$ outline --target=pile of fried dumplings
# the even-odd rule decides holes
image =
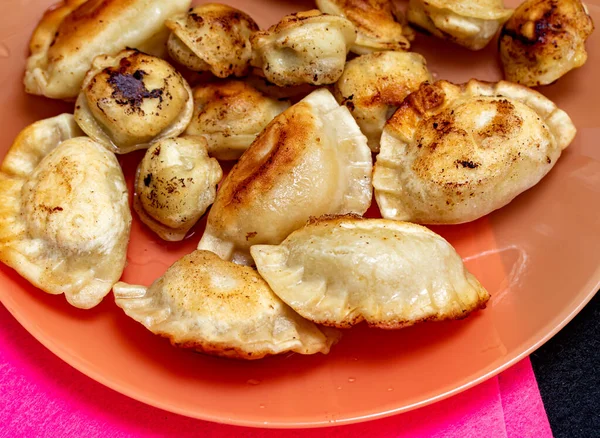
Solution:
[[[32,34],[24,79],[26,93],[74,102],[74,111],[32,123],[18,135],[0,167],[0,260],[44,292],[63,295],[75,307],[89,310],[112,291],[116,303],[128,316],[177,346],[223,357],[253,360],[280,353],[327,354],[346,329],[362,322],[382,329],[398,329],[422,322],[463,318],[486,305],[490,296],[447,241],[423,225],[468,223],[504,206],[537,183],[551,170],[577,133],[569,116],[541,93],[527,87],[549,85],[587,61],[585,42],[595,27],[581,0],[526,0],[514,10],[505,7],[502,0],[409,0],[405,13],[391,0],[316,0],[316,9],[288,15],[264,30],[247,13],[223,4],[210,3],[191,7],[191,0],[66,0],[46,12]],[[473,79],[463,85],[434,79],[423,56],[409,50],[421,31],[433,35],[443,44],[458,44],[476,52],[498,36],[498,54],[506,79],[494,84]],[[207,225],[196,250],[177,261],[149,287],[120,282],[126,263],[133,214],[164,241],[181,241],[207,212]],[[135,175],[132,213],[125,179],[117,155],[146,150]],[[383,218],[362,218],[374,199]],[[202,78],[192,89],[185,78],[192,74]],[[222,163],[237,161],[225,178]]]

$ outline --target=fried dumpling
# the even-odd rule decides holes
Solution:
[[[371,204],[372,192],[371,182],[372,158],[365,138],[347,109],[339,106],[329,91],[322,89],[316,91],[275,118],[257,138],[224,180],[209,214],[206,229],[197,248],[214,252],[224,259],[243,264],[252,264],[249,249],[251,245],[260,243],[277,244],[311,217],[325,214],[364,213]]]
[[[185,130],[193,115],[193,98],[191,89],[183,77],[166,61],[134,50],[126,50],[113,57],[103,55],[94,59],[91,70],[86,75],[74,112],[75,120],[86,134],[112,151],[121,154],[149,147],[151,143],[162,138],[178,136]]]
[[[222,260],[211,252],[197,250],[177,261],[157,280],[149,287],[117,283],[113,289],[116,303],[130,317],[143,325],[153,333],[169,339],[173,345],[223,357],[242,359],[259,359],[266,356],[293,351],[302,354],[328,353],[331,345],[337,340],[334,336],[327,336],[312,323],[303,319],[279,299],[254,269]]]
[[[385,123],[402,102],[406,96],[417,89],[421,83],[428,81],[432,83],[432,77],[427,67],[425,59],[418,53],[385,51],[360,56],[348,62],[342,76],[335,85],[334,94],[338,102],[348,107],[368,141],[369,146],[373,152],[379,152],[381,134]]]
[[[86,309],[97,305],[120,278],[125,265],[131,222],[127,191],[121,167],[113,154],[97,143],[82,135],[71,115],[65,114],[34,123],[20,133],[5,158],[0,171],[0,260],[14,269],[32,284],[50,294],[64,294],[69,303],[76,307]]]
[[[134,208],[143,222],[163,239],[170,241],[180,241],[214,201],[216,194],[216,186],[222,177],[222,170],[216,159],[209,157],[206,148],[206,140],[201,137],[182,137],[164,139],[155,143],[148,149],[137,170],[135,186]]]
[[[568,115],[543,95],[525,87],[507,82],[489,83],[472,80],[465,85],[457,85],[444,81],[422,85],[419,90],[409,95],[385,126],[381,141],[381,151],[377,158],[373,180],[375,194],[382,216],[386,218],[428,224],[450,224],[472,221],[506,205],[519,194],[538,183],[555,165],[562,152],[573,140],[576,130]]]
[[[345,216],[313,219],[304,227],[294,232],[279,245],[257,245],[250,248],[259,273],[279,297],[302,316],[314,322],[328,326],[346,328],[365,321],[372,326],[390,329],[406,327],[422,321],[454,319],[464,318],[473,311],[484,307],[490,296],[473,275],[468,272],[453,247],[440,236],[424,227],[415,224],[379,219],[365,219]]]
[[[321,12],[340,16],[349,20],[356,27],[357,33],[356,42],[351,46],[351,51],[358,54],[364,54],[376,51],[394,50],[394,51],[410,49],[410,43],[414,38],[414,32],[407,24],[401,11],[399,11],[394,1],[386,0],[316,0],[317,5]]]
[[[297,85],[306,83],[316,85],[332,84],[337,81],[343,72],[347,54],[356,37],[356,30],[350,21],[338,16],[322,14],[317,10],[311,10],[286,16],[277,24],[264,31],[260,31],[253,34],[251,40],[254,52],[252,65],[261,69],[265,77],[271,82],[281,87]]]
[[[289,100],[278,100],[267,96],[243,81],[229,80],[220,82],[202,84],[197,86],[193,90],[194,104],[194,115],[185,132],[188,135],[196,135],[203,136],[207,141],[209,155],[220,160],[234,160],[239,158],[272,119],[290,106]]]
[[[194,71],[210,71],[217,77],[224,78],[232,75],[243,76],[249,72],[252,49],[250,42],[251,33],[259,30],[258,25],[249,15],[235,8],[221,4],[210,3],[197,6],[186,13],[173,17],[166,21],[166,26],[172,30],[168,43],[169,53],[173,59]]]
[[[580,0],[527,0],[520,5],[502,29],[499,44],[499,50],[506,80],[529,86],[534,86],[550,84],[568,72],[585,64],[587,57],[585,42],[595,28],[585,6]]]
[[[160,57],[166,52],[166,42],[169,33],[164,24],[165,19],[174,14],[183,13],[189,6],[192,0],[63,0],[63,2],[47,10],[33,33],[30,43],[30,55],[27,61],[24,83],[26,92],[53,98],[70,100],[76,98],[79,92],[85,75],[95,57],[102,54],[115,55],[129,46]]]
[[[472,50],[479,50],[484,48],[494,37],[500,28],[514,11],[504,7],[503,0],[410,0],[407,15],[409,23],[422,29],[440,38],[452,41]]]

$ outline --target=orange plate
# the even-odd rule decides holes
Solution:
[[[109,295],[99,307],[89,311],[77,310],[66,304],[64,297],[45,295],[2,264],[0,268],[0,299],[21,324],[50,350],[77,369],[109,387],[148,404],[191,417],[239,425],[270,427],[306,427],[356,422],[402,412],[440,400],[489,378],[535,350],[569,321],[593,296],[600,284],[600,149],[599,144],[600,87],[595,83],[600,74],[600,32],[596,31],[588,43],[590,55],[587,65],[541,90],[571,115],[580,132],[548,177],[502,210],[471,224],[434,228],[454,244],[469,268],[493,295],[488,308],[463,321],[426,324],[399,331],[385,331],[360,327],[350,330],[328,356],[289,355],[249,363],[213,358],[174,348],[123,314]],[[6,152],[17,132],[33,121],[71,110],[73,105],[25,95],[21,82],[29,34],[51,0],[4,0],[0,22],[0,122],[0,148]],[[435,76],[461,82],[473,77],[491,81],[500,79],[495,43],[477,54],[419,34],[414,48],[425,55]],[[181,244],[168,244],[157,239],[135,218],[124,281],[149,284],[174,261],[195,248],[204,224],[199,225],[192,236]],[[235,1],[263,26],[274,23],[284,13],[313,8],[311,1],[281,3],[275,0]],[[142,153],[137,152],[121,158],[129,183]],[[600,0],[589,6],[596,23],[600,24]]]

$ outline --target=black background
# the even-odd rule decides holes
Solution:
[[[598,293],[584,309],[562,330],[530,357],[550,423],[555,437],[600,437],[600,293]]]

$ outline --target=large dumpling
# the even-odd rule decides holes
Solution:
[[[258,31],[259,27],[251,17],[242,11],[223,4],[208,3],[194,7],[184,14],[170,18],[165,24],[173,31],[168,42],[169,54],[177,61],[194,71],[211,71],[215,76],[223,78],[233,75],[238,76],[244,76],[249,72],[252,53],[250,38],[252,32]]]
[[[0,259],[37,287],[51,294],[65,294],[69,303],[76,307],[86,309],[97,305],[119,279],[125,266],[131,222],[127,190],[121,168],[113,153],[86,137],[77,137],[81,134],[71,115],[66,114],[34,123],[20,133],[5,158],[0,171]]]
[[[513,13],[512,9],[505,8],[502,0],[410,0],[407,14],[408,22],[440,38],[449,40],[473,50],[479,50],[488,45],[503,24]]]
[[[419,53],[384,51],[360,56],[348,62],[343,74],[335,85],[334,94],[338,102],[348,107],[368,141],[369,146],[373,152],[379,152],[381,134],[385,124],[407,95],[419,88],[421,82],[432,82],[432,77],[427,67],[425,59]]]
[[[264,31],[255,32],[252,36],[251,43],[254,51],[252,65],[261,69],[265,77],[271,82],[281,87],[305,84],[322,85],[335,83],[343,72],[347,54],[356,38],[356,30],[350,21],[338,16],[322,14],[317,10],[312,10],[286,16],[277,24]]]
[[[527,0],[520,5],[510,19],[505,24],[500,35],[499,49],[504,70],[505,79],[529,86],[547,85],[552,83],[571,70],[585,64],[587,57],[585,42],[594,29],[594,25],[585,5],[579,0]]]
[[[410,42],[414,37],[414,31],[406,24],[403,14],[398,9],[394,1],[386,0],[316,0],[317,5],[321,12],[340,16],[351,21],[357,30],[357,37],[355,43],[351,46],[351,51],[358,54],[370,53],[374,51],[399,50],[409,50]]]
[[[126,50],[114,56],[103,55],[96,58],[83,83],[81,92],[77,100],[74,113],[75,119],[83,131],[93,139],[104,145],[113,152],[121,154],[149,147],[152,142],[168,137],[176,137],[185,130],[193,115],[193,98],[191,89],[184,78],[167,61],[133,50]]]
[[[329,91],[322,89],[316,91],[275,118],[257,138],[224,180],[209,214],[206,229],[198,248],[213,251],[225,259],[244,264],[252,263],[249,253],[249,246],[260,243],[278,244],[291,232],[303,225],[309,217],[327,214],[364,213],[370,205],[372,196],[371,176],[373,159],[364,137],[347,109],[339,106]]]
[[[185,132],[188,135],[202,136],[206,139],[209,155],[220,160],[231,160],[238,159],[273,118],[289,107],[291,103],[286,99],[275,99],[264,94],[246,82],[235,80],[228,80],[198,85],[193,89],[194,105],[194,113],[192,119]]]
[[[265,356],[292,351],[302,354],[328,353],[331,345],[338,339],[332,331],[329,338],[312,323],[303,319],[279,299],[254,269],[222,260],[213,253],[205,251],[194,251],[173,264],[164,275],[148,287],[119,283],[114,286],[115,303],[128,315],[154,333],[167,338],[176,346],[194,349],[200,352],[224,357],[242,359],[259,359]]]
[[[465,85],[457,85],[444,81],[422,85],[420,89],[408,96],[390,120],[386,123],[381,140],[381,151],[377,158],[373,181],[376,199],[383,217],[427,224],[450,224],[472,221],[508,204],[516,196],[538,183],[555,165],[562,152],[573,140],[576,130],[568,115],[543,95],[525,87],[507,82],[489,83],[472,80]]]
[[[165,240],[172,241],[180,241],[214,201],[216,194],[216,186],[222,177],[222,171],[216,159],[209,157],[206,148],[206,141],[201,137],[180,137],[163,139],[155,143],[148,149],[137,170],[135,186],[134,208],[143,222]]]
[[[102,54],[113,55],[124,49],[131,47],[159,56],[166,52],[165,44],[168,37],[168,30],[164,24],[165,19],[174,14],[185,12],[192,0],[63,0],[63,2],[46,11],[34,32],[30,42],[30,55],[27,61],[24,83],[26,92],[59,99],[74,99],[78,95],[85,75],[95,57]]]
[[[490,296],[473,275],[466,270],[460,257],[448,242],[428,229],[418,225],[381,219],[365,219],[354,217],[327,217],[311,220],[305,227],[294,232],[279,245],[256,245],[250,249],[259,272],[278,296],[301,315],[314,322],[344,329],[365,320],[369,325],[388,329],[409,326],[421,321],[463,318],[473,311],[484,307]]]

